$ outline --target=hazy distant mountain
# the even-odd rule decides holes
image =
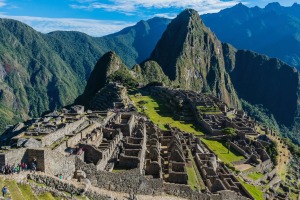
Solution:
[[[300,70],[300,5],[296,3],[289,7],[284,7],[277,3],[272,3],[263,8],[256,7],[250,8],[242,4],[239,4],[231,8],[225,9],[218,13],[202,15],[201,17],[206,25],[213,31],[222,42],[227,42],[239,49],[249,49],[269,56],[278,58],[293,66],[295,66]]]

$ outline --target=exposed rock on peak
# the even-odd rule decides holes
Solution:
[[[168,26],[162,37],[159,41],[150,58],[150,60],[155,60],[162,68],[164,72],[174,84],[179,86],[184,89],[190,89],[198,91],[210,92],[224,100],[227,104],[237,106],[239,105],[237,97],[228,75],[225,70],[224,59],[222,51],[222,44],[216,37],[203,23],[197,11],[190,9],[186,9],[175,18]]]

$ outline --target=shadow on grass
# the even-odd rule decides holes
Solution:
[[[188,121],[179,120],[175,118],[173,113],[171,112],[175,110],[173,110],[167,106],[168,102],[165,101],[156,96],[148,94],[144,94],[150,96],[158,105],[158,106],[155,110],[160,116],[165,117],[169,117],[173,119],[175,121],[177,121],[181,123],[186,125],[190,125],[191,123],[191,128],[195,129],[195,131],[199,132],[203,132],[203,131],[200,127],[195,124],[195,121],[191,121],[187,122]]]

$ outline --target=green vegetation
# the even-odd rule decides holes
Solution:
[[[198,113],[199,112],[203,114],[213,115],[218,114],[222,114],[222,113],[218,107],[216,106],[212,106],[208,107],[204,106],[197,106]]]
[[[202,131],[197,130],[193,124],[186,123],[182,121],[175,120],[171,117],[173,116],[169,109],[168,109],[163,101],[156,99],[153,98],[149,96],[135,95],[131,95],[130,97],[135,103],[138,107],[139,112],[141,112],[148,116],[149,118],[163,130],[167,130],[166,126],[168,123],[171,127],[175,127],[178,128],[183,131],[191,133],[193,133],[196,135],[203,135]]]
[[[273,115],[265,108],[261,105],[253,105],[242,99],[241,100],[242,106],[244,111],[248,113],[249,115],[250,116],[254,118],[261,123],[262,126],[268,127],[273,130],[277,132],[280,130],[278,125]]]
[[[286,144],[293,155],[298,155],[296,156],[300,157],[300,138],[297,131],[290,131],[285,127],[283,128],[282,129],[282,134],[284,138],[285,136],[284,140],[285,144]]]
[[[187,171],[189,180],[188,179],[190,185],[192,189],[196,189],[196,188],[201,190],[205,190],[206,188],[206,187],[199,172],[193,157],[191,152],[189,149],[189,158],[191,159],[191,163],[192,165],[187,167]],[[190,179],[191,177],[191,181]]]
[[[127,69],[126,67],[126,70],[122,69],[119,70],[114,73],[108,77],[108,80],[112,82],[119,82],[121,83],[128,88],[135,88],[138,84],[138,83],[133,77]]]
[[[0,122],[0,131],[9,124],[13,124],[21,120],[20,118],[36,117],[48,110],[53,110],[73,103],[76,97],[83,92],[87,80],[98,59],[108,51],[114,51],[121,56],[125,63],[130,67],[148,58],[154,47],[170,21],[169,19],[159,18],[155,18],[141,23],[109,36],[99,37],[95,38],[79,32],[66,32],[58,31],[47,34],[43,34],[36,31],[30,27],[18,21],[6,19],[1,19],[0,32],[2,33],[0,41],[0,57],[1,77]],[[2,114],[1,110],[6,113]]]
[[[254,198],[256,200],[264,200],[263,195],[264,194],[261,189],[250,184],[246,183],[242,180],[239,177],[238,179],[240,182],[248,191]]]
[[[243,156],[234,150],[230,150],[228,154],[228,149],[225,141],[218,141],[201,138],[202,142],[204,142],[208,147],[210,149],[217,155],[219,159],[223,161],[225,163],[229,163],[245,159],[244,156]]]
[[[50,192],[45,192],[47,193],[44,193],[38,196],[38,199],[41,200],[56,200],[56,198],[54,198]]]
[[[135,65],[133,69],[132,69],[136,74],[139,82],[146,84],[153,83],[163,83],[166,85],[170,85],[170,83],[171,83],[169,79],[164,73],[161,67],[154,61],[152,61],[150,60],[139,65]]]
[[[271,146],[270,144],[266,149],[266,151],[270,157],[273,163],[275,163],[276,166],[278,161],[277,159],[278,155],[279,155],[278,150],[277,143],[273,141],[269,141],[271,142]]]
[[[264,175],[260,173],[256,172],[252,172],[254,173],[249,173],[247,176],[252,179],[255,180],[257,180],[263,177],[264,177]]]
[[[38,200],[37,196],[32,192],[32,190],[29,185],[23,184],[18,184],[18,186],[24,198],[24,199],[33,200]]]
[[[194,168],[192,166],[188,166],[186,167],[188,178],[188,183],[193,190],[197,190],[195,189],[198,188],[198,183],[197,176],[196,176]]]
[[[8,190],[12,198],[12,199],[17,200],[24,200],[23,196],[21,192],[18,187],[17,183],[13,180],[9,180],[7,178],[4,182],[4,183],[8,188]],[[28,200],[30,200],[29,198]]]

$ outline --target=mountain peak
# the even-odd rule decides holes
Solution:
[[[265,9],[272,10],[277,9],[282,7],[279,2],[274,2],[267,4],[265,7]]]
[[[105,85],[108,80],[108,77],[115,73],[116,71],[121,70],[127,70],[127,68],[116,53],[112,51],[108,51],[110,52],[105,53],[98,61],[93,70],[88,81],[83,95],[82,95],[75,101],[78,103],[85,105],[90,99],[92,97]]]
[[[231,8],[228,9],[239,9],[237,10],[244,9],[249,9],[249,7],[248,7],[242,3],[241,2],[237,4]],[[226,9],[225,8],[225,10],[226,10]]]
[[[199,20],[200,18],[199,14],[196,10],[192,9],[186,9],[180,13],[177,17],[178,18],[181,20],[187,21],[186,20],[194,19]]]
[[[154,60],[161,66],[163,71],[168,78],[180,87],[184,89],[189,89],[199,91],[211,92],[221,98],[227,103],[231,105],[237,105],[236,96],[234,89],[230,84],[230,79],[226,73],[225,75],[225,69],[222,51],[222,47],[221,43],[209,29],[203,23],[197,11],[190,9],[186,9],[177,16],[168,26],[162,37],[159,41],[150,58],[150,60]],[[224,82],[228,82],[228,87],[224,87]]]

